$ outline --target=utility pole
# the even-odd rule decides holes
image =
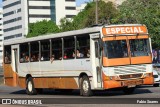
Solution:
[[[96,13],[95,18],[96,16],[95,21],[97,25],[98,23],[98,0],[96,0],[96,8],[95,15]]]

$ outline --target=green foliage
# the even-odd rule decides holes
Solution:
[[[60,26],[61,30],[61,31],[65,31],[74,30],[80,29],[92,26],[93,25],[95,25],[95,14],[96,6],[95,2],[90,2],[92,3],[88,3],[84,10],[80,12],[77,16],[74,17],[72,21],[70,21],[65,18],[62,19],[61,22]],[[98,3],[98,11],[99,15],[98,13],[99,18],[98,22],[102,24],[108,24],[112,23],[112,18],[116,16],[118,13],[118,12],[112,2],[105,3],[105,2],[100,0]]]
[[[93,26],[91,25],[95,25],[95,17],[96,3],[94,2],[90,2],[92,3],[88,3],[84,10],[81,12],[76,16],[75,17],[72,24],[73,24],[74,28],[74,29],[78,29]],[[117,9],[115,7],[112,2],[105,3],[105,2],[100,0],[98,3],[98,23],[104,24],[108,24],[112,23],[112,18],[116,16],[118,13]]]
[[[61,32],[68,31],[69,31],[73,29],[72,27],[72,23],[69,19],[65,18],[62,18],[60,21],[60,27],[59,25],[60,29]]]
[[[50,20],[51,21],[44,20],[42,21],[41,21],[34,23],[30,23],[29,26],[29,32],[27,36],[28,37],[32,37],[42,35],[49,33],[56,33],[60,31],[60,30],[56,24],[52,21]]]
[[[127,0],[124,2],[117,8],[116,8],[112,2],[110,2],[106,3],[100,0],[98,3],[98,18],[99,18],[98,22],[102,24],[125,24],[129,23],[133,24],[134,23],[145,24],[147,27],[150,35],[152,39],[153,47],[155,48],[160,46],[160,4],[159,0]],[[80,12],[80,13],[71,20],[69,20],[66,18],[61,19],[59,28],[54,22],[50,21],[42,20],[44,21],[40,22],[29,24],[29,32],[27,36],[27,37],[31,37],[41,35],[48,33],[54,33],[67,31],[80,29],[84,28],[89,27],[95,24],[95,16],[96,4],[95,2],[92,2],[88,3],[84,10]]]
[[[32,37],[46,34],[47,33],[54,33],[67,31],[80,29],[84,28],[89,27],[95,24],[95,12],[96,6],[95,2],[92,2],[88,3],[84,10],[80,12],[77,16],[74,17],[72,21],[67,19],[68,18],[63,18],[61,19],[59,29],[58,27],[54,22],[50,21],[43,20],[43,21],[38,22],[29,24],[29,32],[27,36],[28,37]],[[111,19],[116,16],[118,12],[114,6],[112,2],[105,3],[105,2],[100,0],[98,3],[98,13],[99,18],[98,22],[101,23],[105,24],[109,24],[111,23]]]
[[[116,17],[114,19],[114,23],[136,23],[145,24],[147,27],[150,35],[152,39],[153,46],[154,48],[159,47],[160,47],[160,15],[160,4],[159,0],[128,0],[123,3],[123,4],[118,7],[120,14]]]

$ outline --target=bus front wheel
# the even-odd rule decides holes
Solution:
[[[84,77],[80,78],[80,95],[85,96],[91,96],[92,94],[90,82],[88,77],[86,76],[82,76]]]
[[[26,93],[29,95],[33,95],[37,94],[37,92],[35,88],[34,89],[34,85],[32,77],[29,77],[26,82]]]

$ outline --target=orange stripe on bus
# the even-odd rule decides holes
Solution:
[[[34,84],[36,89],[37,88],[46,88],[61,89],[78,89],[79,88],[77,83],[76,82],[74,78],[45,78],[41,77],[43,78],[33,78]]]
[[[137,64],[148,63],[152,63],[152,58],[151,57],[153,56],[149,55],[151,56],[143,56],[135,57],[131,57],[131,64]]]
[[[144,26],[117,26],[115,27],[110,27],[102,28],[102,32],[104,36],[105,34],[107,37],[107,35],[122,34],[132,34],[143,33],[143,34],[148,32],[146,27]]]
[[[122,65],[126,65],[130,64],[130,62],[129,58],[122,58],[108,59],[107,57],[103,57],[103,66],[111,66]]]
[[[132,39],[146,39],[150,37],[148,35],[144,35],[142,36],[118,36],[114,37],[116,36],[110,37],[106,37],[105,39],[105,37],[101,40],[106,41],[119,40]]]

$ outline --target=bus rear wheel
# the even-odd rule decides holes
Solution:
[[[29,95],[36,95],[37,93],[36,88],[35,90],[34,85],[32,77],[29,77],[26,82],[26,93]]]
[[[85,96],[91,96],[92,94],[92,92],[90,82],[88,77],[87,76],[83,76],[80,80],[80,95]]]

